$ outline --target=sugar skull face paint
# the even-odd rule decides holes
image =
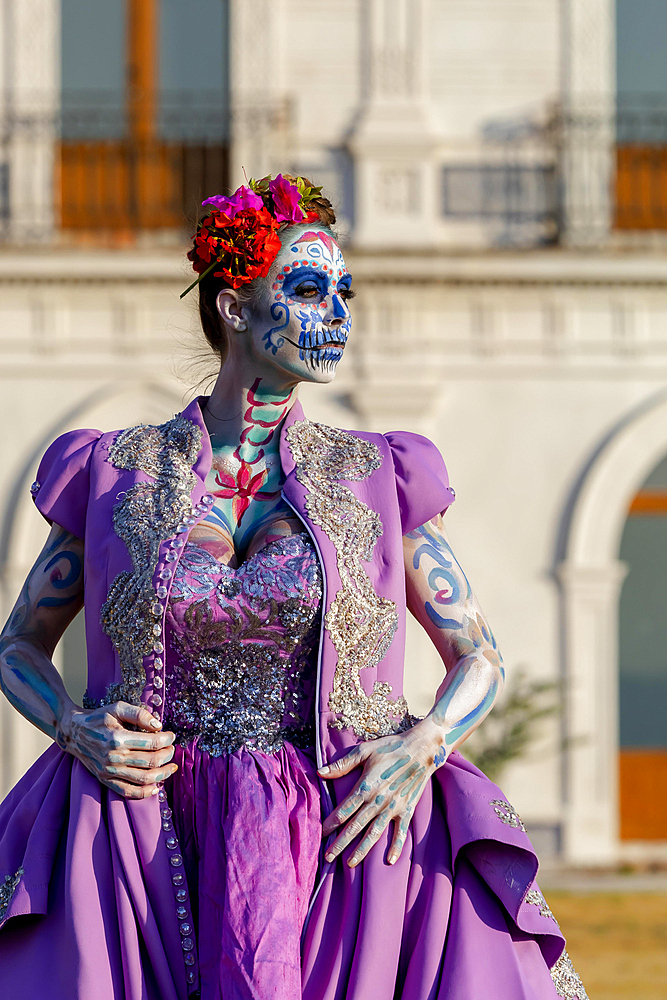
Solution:
[[[351,318],[347,302],[352,297],[351,278],[339,247],[331,235],[317,228],[307,228],[295,235],[292,242],[284,246],[277,259],[269,289],[268,308],[271,322],[261,333],[262,350],[280,366],[308,381],[331,381],[341,358],[350,332]]]

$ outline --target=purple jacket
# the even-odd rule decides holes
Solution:
[[[402,692],[406,611],[402,535],[446,509],[454,499],[442,458],[432,443],[417,434],[348,432],[307,421],[298,402],[286,419],[279,449],[286,478],[282,495],[306,525],[319,551],[325,584],[325,601],[318,667],[318,760],[328,762],[358,741],[389,733],[411,724]],[[91,705],[123,699],[161,712],[164,687],[164,615],[173,574],[190,528],[207,515],[214,501],[204,485],[213,457],[198,399],[161,426],[140,426],[119,432],[73,431],[58,438],[45,453],[31,491],[40,513],[85,541],[85,618],[89,668],[86,703]],[[88,976],[93,997],[98,970],[48,907],[49,893],[64,856],[81,890],[69,894],[72,906],[90,907],[88,920],[92,936],[108,942],[110,920],[122,940],[117,971],[131,1000],[152,993],[146,982],[147,957],[157,994],[165,1000],[182,1000],[188,990],[174,903],[176,848],[168,848],[160,824],[165,802],[124,800],[99,784],[83,765],[54,745],[41,757],[0,806],[0,925],[18,914],[43,914],[44,938],[78,964],[77,985],[83,997]],[[496,840],[512,861],[485,861],[483,876],[522,931],[538,935],[545,955],[553,965],[563,946],[555,925],[524,900],[538,866],[522,824],[499,790],[455,753],[436,775],[446,805],[457,813],[449,822],[452,854],[485,840]],[[350,788],[350,780],[339,779],[331,793],[338,801]],[[0,974],[3,936],[14,924],[0,934]],[[325,866],[324,883],[333,875]]]

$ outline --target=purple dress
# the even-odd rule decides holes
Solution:
[[[280,447],[284,499],[298,515],[318,551],[322,582],[305,534],[267,547],[235,572],[214,564],[186,540],[215,503],[205,486],[213,455],[198,399],[163,424],[107,432],[70,431],[53,442],[40,464],[31,492],[42,515],[85,540],[85,614],[89,667],[87,705],[125,700],[146,705],[179,732],[178,771],[157,797],[126,800],[99,783],[80,761],[52,744],[0,804],[0,980],[3,996],[31,1000],[187,1000],[199,991],[198,951],[202,953],[201,1000],[267,1000],[587,1000],[585,991],[566,954],[558,926],[535,882],[538,863],[521,820],[498,787],[456,752],[436,771],[415,807],[403,853],[394,867],[386,862],[390,828],[358,867],[347,867],[352,846],[332,865],[320,858],[320,812],[341,801],[358,780],[358,772],[321,784],[315,770],[309,726],[313,722],[317,761],[331,763],[361,741],[394,732],[409,718],[402,692],[406,607],[402,536],[452,504],[445,463],[431,442],[415,434],[351,432],[307,421],[297,401],[284,422]]]
[[[175,758],[180,770],[167,785],[168,805],[163,807],[165,830],[173,824],[184,860],[192,912],[183,905],[181,927],[187,937],[197,937],[202,995],[207,1000],[239,1000],[249,998],[296,1000],[301,996],[300,938],[317,873],[321,841],[321,789],[315,763],[314,704],[322,583],[318,557],[306,532],[271,542],[235,570],[218,562],[203,546],[188,542],[175,574],[167,614],[167,658],[164,694],[164,726],[178,736]]]

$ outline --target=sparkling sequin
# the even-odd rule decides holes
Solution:
[[[34,498],[39,491],[41,487],[41,485],[38,481],[34,481],[30,487],[30,493]]]
[[[295,461],[297,478],[307,490],[306,510],[313,522],[323,529],[335,547],[341,586],[326,615],[325,622],[338,656],[329,706],[339,717],[330,724],[342,729],[349,727],[363,740],[396,732],[409,725],[408,706],[403,696],[392,700],[390,684],[376,682],[371,695],[367,695],[361,683],[360,671],[378,664],[386,654],[397,628],[398,618],[395,602],[377,595],[362,564],[371,560],[374,547],[383,530],[379,514],[360,501],[340,480],[363,481],[380,467],[382,459],[376,445],[347,432],[305,420],[296,422],[288,429],[287,439]]]
[[[551,969],[551,976],[555,986],[557,995],[565,1000],[589,1000],[588,996],[582,982],[573,965],[568,953],[564,951],[558,961]]]
[[[508,826],[522,830],[524,833],[527,832],[524,824],[516,810],[506,800],[500,799],[490,800],[489,804],[493,806],[496,814],[501,821]]]
[[[0,885],[0,923],[4,920],[6,916],[13,897],[21,878],[24,874],[24,869],[21,865],[14,875],[9,875],[5,876],[4,880]]]
[[[541,891],[537,888],[533,888],[526,893],[525,902],[539,907],[539,912],[540,916],[556,920],[545,899]]]
[[[158,560],[160,542],[169,537],[192,508],[190,495],[197,481],[192,469],[200,447],[202,431],[193,421],[178,416],[159,426],[140,425],[120,432],[109,449],[109,461],[118,468],[142,471],[153,478],[154,482],[136,482],[115,506],[113,520],[116,533],[126,544],[132,560],[133,571],[120,573],[113,582],[101,613],[102,627],[118,651],[123,681],[110,687],[103,700],[107,702],[121,699],[138,705],[146,680],[143,659],[152,649],[158,653],[160,643],[153,643],[153,630],[148,612],[154,600],[152,580]]]
[[[236,751],[242,747],[273,754],[287,741],[303,748],[314,744],[315,654],[318,641],[322,584],[318,559],[307,532],[272,541],[235,570],[221,564],[203,547],[192,542],[187,546],[174,581],[167,618],[174,656],[168,658],[165,686],[165,728],[174,731],[181,745],[197,738],[199,748],[215,756]]]

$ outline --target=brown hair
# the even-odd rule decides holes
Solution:
[[[217,297],[220,291],[231,286],[222,279],[214,277],[214,271],[199,282],[199,311],[202,328],[207,341],[214,353],[224,362],[228,349],[227,334],[216,304]],[[336,216],[330,201],[325,196],[320,196],[308,204],[308,210],[316,212],[321,226],[329,229],[335,224]],[[266,279],[256,278],[255,280],[237,290],[239,301],[243,304],[252,303],[256,300],[261,287],[260,282]],[[294,228],[293,224],[282,224],[277,232],[282,244],[285,234]],[[295,183],[297,179],[288,174],[284,174],[285,179]],[[307,185],[312,186],[311,182],[303,178]]]

